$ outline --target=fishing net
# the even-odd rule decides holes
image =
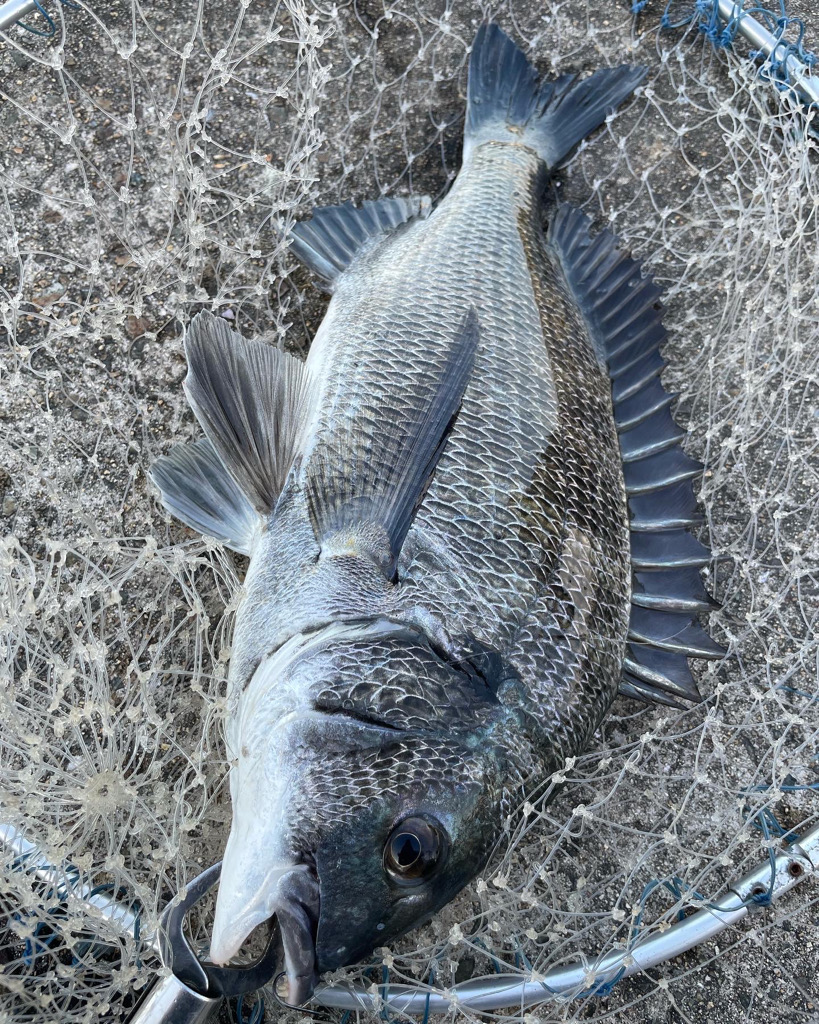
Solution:
[[[621,236],[667,289],[667,385],[680,393],[678,419],[691,427],[686,449],[707,464],[701,492],[716,561],[707,582],[724,606],[711,625],[733,657],[695,670],[707,701],[685,712],[619,699],[588,750],[513,813],[495,865],[429,925],[341,976],[369,984],[416,980],[443,986],[492,971],[539,973],[584,954],[589,958],[674,923],[683,905],[716,899],[724,885],[817,822],[819,374],[816,144],[792,95],[771,85],[748,52],[715,49],[694,10],[664,11],[663,6],[518,0],[491,9],[447,0],[356,0],[352,2],[90,2],[47,6],[54,30],[37,14],[0,40],[0,391],[3,425],[0,435],[0,812],[44,852],[132,910],[137,922],[130,938],[7,855],[0,880],[0,1019],[11,1022],[118,1020],[153,977],[156,962],[145,943],[166,900],[221,853],[230,822],[222,718],[233,619],[246,563],[171,521],[158,504],[145,472],[160,452],[199,433],[182,395],[184,326],[199,309],[211,309],[239,330],[304,353],[327,302],[280,241],[290,223],[317,205],[415,191],[441,196],[458,170],[468,46],[481,19],[491,12],[547,73],[639,61],[651,68],[647,85],[556,175],[555,189]],[[526,1020],[806,1021],[816,1019],[817,892],[808,883],[705,946],[634,978],[599,987],[531,1012]]]

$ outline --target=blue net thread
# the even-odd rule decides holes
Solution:
[[[775,853],[771,841],[771,833],[765,816],[757,813],[756,818],[765,838],[768,843],[768,851],[771,867],[771,873],[770,880],[767,892],[763,890],[758,891],[754,891],[750,894],[749,901],[759,906],[769,906],[772,901],[772,898],[776,874],[776,866]]]
[[[476,937],[471,940],[471,942],[485,952],[492,962],[493,968],[495,974],[502,974],[502,968],[500,962],[488,948],[480,937]]]
[[[602,981],[593,985],[585,991],[579,994],[579,998],[588,998],[592,997],[599,998],[605,998],[610,995],[615,986],[624,977],[626,968],[623,965],[612,978],[606,981]]]
[[[812,694],[802,690],[785,685],[781,685],[776,688],[779,691],[798,696],[806,699],[811,703],[819,702],[819,694]]]
[[[380,1014],[381,1019],[392,1024],[405,1024],[405,1018],[400,1017],[394,1018],[390,1021],[390,1015],[387,999],[390,981],[389,969],[386,964],[382,964],[381,979],[381,997],[383,1005]],[[421,1024],[429,1024],[431,991],[426,993],[425,1008]],[[435,986],[436,977],[434,962],[430,968],[427,983],[431,989]],[[350,1011],[346,1011],[341,1019],[340,1024],[348,1024],[350,1017]],[[256,1022],[248,1022],[248,1024],[256,1024]]]
[[[752,825],[763,832],[763,823],[769,832],[780,838],[785,838],[788,843],[798,843],[801,836],[792,829],[788,829],[781,825],[772,810],[768,807],[764,807],[755,815]],[[775,786],[769,783],[763,783],[752,787],[745,791],[746,796],[752,793],[765,793],[774,789],[778,792],[785,793],[808,792],[819,792],[819,781],[810,783],[799,783],[795,782],[783,782]],[[790,692],[806,697],[813,701],[819,698],[801,691],[791,690]],[[814,762],[819,761],[819,753],[812,756]],[[748,813],[749,809],[746,805],[745,812]]]
[[[20,27],[33,34],[42,37],[50,38],[56,34],[56,26],[52,17],[45,8],[40,0],[34,0],[36,9],[46,21],[48,27],[45,29],[38,29],[23,22],[19,22]],[[70,0],[58,0],[67,9],[80,10],[80,5]]]
[[[771,868],[768,888],[756,888],[742,901],[742,905],[766,907],[772,903],[776,876],[776,857],[771,839],[772,833],[780,838],[790,835],[777,821],[770,809],[764,808],[753,816],[752,824],[760,830],[768,842],[768,854]],[[641,895],[639,911],[634,920],[635,939],[639,936],[643,915],[648,899],[655,890],[663,887],[679,902],[686,896],[692,897],[704,907],[713,910],[720,910],[720,904],[706,900],[705,896],[676,875],[671,878],[653,880],[646,885]],[[580,998],[606,998],[627,972],[624,964],[611,978],[596,983],[577,995]],[[502,973],[501,965],[478,936],[471,941],[491,957],[496,975]],[[524,967],[531,972],[531,965],[523,950],[517,949],[514,955],[515,966],[519,969]],[[381,978],[381,999],[386,1002],[389,979],[389,971],[386,965],[382,965]],[[392,1024],[401,1024],[401,1018],[391,1019],[386,1005],[381,1012],[382,1019]],[[818,783],[814,785],[780,787],[783,791],[802,789],[819,789]],[[430,997],[428,992],[423,1017],[421,1024],[429,1024],[429,1009]],[[685,919],[687,908],[681,906],[677,913],[677,921]],[[429,983],[432,987],[435,982],[434,966],[430,972]],[[339,1024],[347,1024],[349,1017],[347,1012]],[[764,790],[771,787],[757,786],[752,791]],[[548,992],[554,992],[546,983],[541,983]],[[798,837],[790,836],[791,843],[798,841]]]
[[[771,839],[772,834],[779,838],[788,837],[790,843],[798,842],[798,838],[780,825],[769,808],[763,808],[753,816],[751,824],[762,832],[768,843],[768,853],[771,870],[767,889],[758,886],[742,901],[740,905],[766,907],[772,903],[776,876],[776,856]],[[720,903],[708,901],[705,896],[678,876],[664,879],[654,879],[645,886],[640,898],[640,906],[633,925],[635,930],[632,942],[639,936],[644,912],[648,899],[654,891],[661,888],[667,890],[678,902],[687,896],[697,900],[702,907],[712,910],[721,910]],[[611,978],[594,984],[584,991],[578,994],[578,998],[606,998],[625,974],[626,969],[624,964]],[[471,941],[491,957],[495,974],[502,973],[501,964],[478,936]],[[519,969],[523,966],[531,972],[531,965],[523,950],[517,949],[514,955],[515,966]],[[385,1002],[389,983],[389,969],[383,964],[381,976],[382,998]],[[810,789],[819,790],[819,783],[808,785],[780,786],[781,791]],[[429,1024],[429,997],[428,993],[422,1024]],[[687,907],[679,907],[676,919],[681,922],[686,916]],[[390,1017],[386,1007],[381,1012],[382,1020],[389,1021]],[[762,785],[748,791],[763,791],[771,787]],[[429,985],[434,985],[434,967],[430,973]],[[548,992],[554,992],[546,983],[541,983]],[[401,1024],[400,1019],[395,1018],[389,1024]],[[347,1024],[346,1015],[340,1024]]]
[[[38,921],[32,934],[24,943],[22,961],[28,967],[33,967],[38,956],[46,953],[59,934],[54,925],[66,917],[65,901],[67,893],[79,882],[81,877],[77,868],[69,864],[65,869],[67,888],[59,884],[50,886],[43,892],[43,899],[46,904],[55,899],[59,902],[45,911],[52,922]],[[88,939],[79,943],[72,957],[72,962],[76,967],[89,953],[97,959],[120,946]],[[141,927],[141,909],[138,900],[133,900],[129,908],[134,915],[134,939],[136,951],[136,967],[141,970],[142,964],[139,955],[139,943]],[[101,883],[88,891],[86,899],[105,893],[110,893],[112,898],[123,899],[128,895],[125,889],[117,889],[113,883]],[[12,870],[27,871],[33,854],[27,853],[14,859],[11,866]],[[12,916],[15,920],[20,921],[35,915],[23,911]]]
[[[772,833],[778,837],[789,836],[790,843],[798,842],[798,837],[788,833],[777,821],[769,809],[764,808],[755,814],[752,822],[753,826],[760,830],[768,843],[768,854],[771,867],[769,883],[767,889],[754,890],[742,901],[742,905],[766,907],[772,903],[776,874],[776,856],[771,840]],[[635,938],[639,935],[646,903],[651,894],[658,888],[664,888],[674,896],[675,900],[680,901],[686,895],[700,902],[702,906],[711,910],[720,910],[719,903],[707,901],[704,896],[677,876],[668,879],[655,879],[648,883],[641,894],[639,911],[634,920]],[[686,908],[681,907],[677,913],[677,921],[683,920],[686,915]],[[758,789],[767,787],[754,787]]]
[[[756,50],[749,51],[752,58],[762,60],[760,73],[780,89],[786,89],[793,85],[789,57],[797,58],[809,71],[815,67],[819,58],[804,46],[805,27],[803,19],[788,14],[785,0],[779,0],[778,10],[737,0],[734,16],[724,23],[719,16],[717,0],[697,0],[693,3],[683,4],[683,11],[675,17],[672,12],[677,5],[676,0],[668,0],[661,21],[661,28],[678,29],[696,22],[698,28],[717,49],[733,46],[743,16],[753,16],[775,37],[777,44],[772,54],[768,55]],[[645,0],[633,0],[632,10],[636,15],[645,8]],[[796,38],[791,40],[785,38],[786,34],[795,30]]]
[[[26,967],[33,968],[38,957],[48,952],[49,948],[57,937],[57,932],[46,922],[38,921],[31,936],[25,939],[22,960]],[[22,923],[24,919],[34,916],[24,911],[13,915],[14,920]],[[63,916],[62,908],[54,908],[48,912],[53,917]]]
[[[264,1017],[264,1009],[265,1005],[264,1000],[261,996],[257,998],[250,1011],[250,1015],[246,1018],[244,1015],[244,997],[240,996],[237,1000],[235,1013],[235,1017],[237,1024],[262,1024]]]

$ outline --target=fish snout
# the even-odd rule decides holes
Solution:
[[[241,885],[230,884],[235,880],[234,872],[223,868],[210,947],[210,959],[221,966],[233,958],[256,927],[274,916],[279,930],[288,990],[287,1002],[299,1006],[310,998],[318,979],[316,964],[316,933],[319,914],[319,885],[315,870],[310,864],[276,865],[265,872],[246,874]],[[226,858],[225,867],[230,867]]]

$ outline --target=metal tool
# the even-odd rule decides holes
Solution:
[[[32,0],[7,0],[9,1],[0,5],[0,31],[6,30],[25,17],[33,11],[37,9],[37,4]]]
[[[819,824],[796,841],[761,863],[758,867],[732,884],[723,898],[696,911],[668,928],[598,957],[589,956],[545,972],[542,976],[501,974],[462,983],[445,992],[422,987],[390,986],[374,990],[360,986],[324,985],[317,988],[311,1001],[314,1006],[374,1010],[385,1004],[394,1012],[410,1014],[444,1013],[457,1004],[476,1011],[492,1011],[510,1007],[522,1008],[560,998],[594,995],[618,980],[645,971],[710,939],[750,914],[773,902],[809,877],[819,876]],[[214,1016],[225,997],[246,994],[267,983],[275,974],[278,961],[278,927],[272,926],[265,951],[257,961],[244,967],[221,967],[198,960],[183,932],[185,914],[216,884],[220,868],[218,863],[190,882],[183,900],[173,902],[166,910],[156,936],[146,936],[147,945],[158,951],[171,973],[159,981],[138,1008],[131,1024],[203,1024]],[[133,935],[135,915],[109,896],[91,895],[93,888],[72,865],[54,865],[12,825],[0,825],[0,846],[13,854],[23,870],[51,885],[65,898],[83,900],[119,927],[123,934]]]
[[[745,11],[743,3],[737,3],[732,0],[716,0],[716,10],[720,19],[727,24],[736,24],[736,31],[773,64],[781,64],[787,73],[789,81],[807,103],[819,103],[819,76],[811,74],[810,68],[793,53],[788,43],[768,30],[761,22]]]
[[[132,1024],[204,1024],[216,1014],[225,999],[247,995],[268,983],[281,963],[279,929],[273,920],[264,952],[256,961],[243,965],[221,967],[199,959],[187,938],[184,929],[185,916],[218,882],[222,863],[216,863],[187,884],[184,898],[173,900],[163,914],[157,932],[139,935],[143,950],[154,952],[169,973],[155,981],[131,1018]],[[125,906],[108,893],[101,892],[71,863],[53,864],[42,851],[11,824],[1,823],[0,828],[0,850],[9,855],[15,869],[48,886],[53,896],[62,902],[83,904],[100,915],[125,937],[136,938],[139,915],[132,906]]]
[[[67,862],[53,864],[39,847],[32,843],[13,824],[0,822],[0,852],[5,852],[12,860],[15,867],[34,879],[48,886],[57,899],[65,902],[76,901],[94,909],[103,919],[112,924],[121,935],[133,938],[137,933],[137,914],[132,907],[119,902],[111,893],[101,892],[99,887],[84,877],[77,867]],[[159,953],[158,936],[154,933],[147,933],[143,930],[140,935],[140,942],[145,949]]]
[[[131,1019],[134,1024],[201,1024],[217,1013],[223,999],[244,996],[260,988],[271,980],[280,961],[280,934],[274,918],[270,920],[269,934],[265,949],[258,959],[245,965],[221,967],[199,959],[185,934],[184,923],[187,912],[217,884],[221,868],[221,862],[207,869],[187,885],[184,899],[172,901],[163,914],[158,932],[162,962],[172,973],[159,981]]]
[[[35,29],[31,26],[24,26],[37,35],[48,37],[52,36],[57,30],[52,16],[43,4],[44,0],[7,0],[0,5],[0,31],[5,31],[35,11],[41,15],[48,27],[46,30]],[[80,9],[75,0],[59,0],[63,6],[74,9]]]

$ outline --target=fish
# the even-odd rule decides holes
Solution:
[[[646,70],[629,65],[542,79],[520,48],[495,23],[483,23],[471,46],[462,166],[448,193],[436,204],[420,196],[397,196],[321,208],[292,228],[288,246],[332,297],[305,361],[232,330],[224,319],[203,311],[187,327],[185,393],[204,435],[161,456],[150,471],[166,508],[183,523],[250,557],[232,638],[225,718],[232,819],[224,853],[210,947],[212,961],[227,964],[257,926],[276,918],[289,1002],[307,1002],[322,973],[356,963],[431,918],[484,869],[525,786],[538,785],[586,748],[617,694],[678,706],[701,699],[687,659],[724,654],[698,620],[714,606],[699,576],[712,554],[691,532],[701,521],[692,484],[704,467],[685,453],[660,376],[665,338],[659,288],[608,230],[595,234],[585,213],[550,196],[554,169],[640,86]]]

